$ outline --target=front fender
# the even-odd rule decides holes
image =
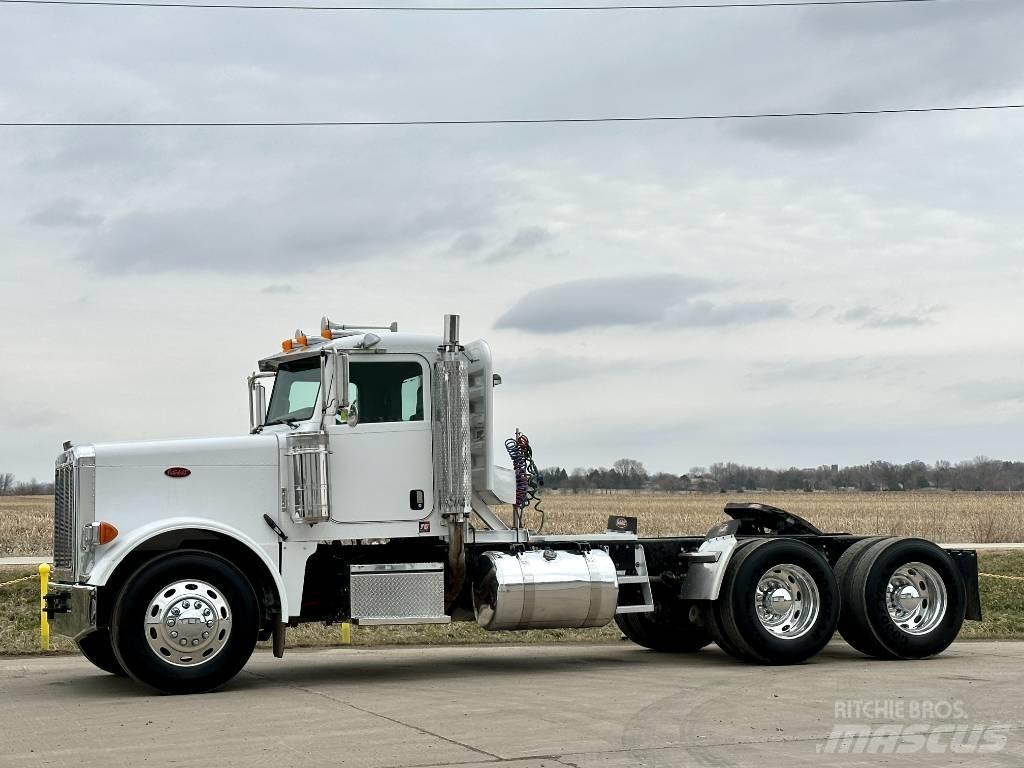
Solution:
[[[271,576],[280,602],[282,616],[289,616],[287,592],[277,564],[271,555],[277,553],[278,543],[259,544],[249,536],[235,528],[212,521],[208,518],[176,517],[153,522],[134,529],[126,536],[120,535],[110,544],[97,547],[95,563],[87,580],[88,585],[105,586],[117,567],[133,552],[153,539],[164,534],[187,530],[200,530],[220,534],[244,545],[263,562]]]

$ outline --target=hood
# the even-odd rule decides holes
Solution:
[[[98,443],[93,446],[97,467],[159,467],[182,466],[190,468],[203,467],[276,466],[278,461],[278,441],[276,435],[247,435],[243,436],[112,443]]]

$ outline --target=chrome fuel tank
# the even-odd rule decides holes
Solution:
[[[474,583],[474,606],[478,624],[488,630],[538,629],[543,628],[583,628],[604,626],[613,619],[617,606],[618,588],[615,564],[604,550],[574,552],[559,550],[544,550],[518,553],[486,552],[481,557],[479,576]]]

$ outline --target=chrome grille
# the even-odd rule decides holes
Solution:
[[[74,466],[71,462],[57,466],[55,474],[55,507],[53,552],[55,569],[73,570],[75,554],[75,541],[76,511],[74,479]]]

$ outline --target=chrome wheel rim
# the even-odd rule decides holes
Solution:
[[[220,591],[211,584],[198,580],[182,580],[167,585],[150,600],[145,619],[145,635],[150,648],[161,661],[174,666],[191,667],[206,663],[216,657],[225,646],[231,634],[232,616],[229,604]]]
[[[896,569],[888,581],[886,592],[886,605],[891,620],[903,631],[912,635],[924,635],[934,630],[941,622],[946,614],[948,599],[944,582],[939,574],[932,566],[919,562],[910,562]]]
[[[754,599],[756,614],[763,628],[774,636],[787,640],[797,639],[807,633],[815,623],[820,611],[820,595],[815,581],[804,567],[793,564],[780,564],[766,571],[757,582]]]

